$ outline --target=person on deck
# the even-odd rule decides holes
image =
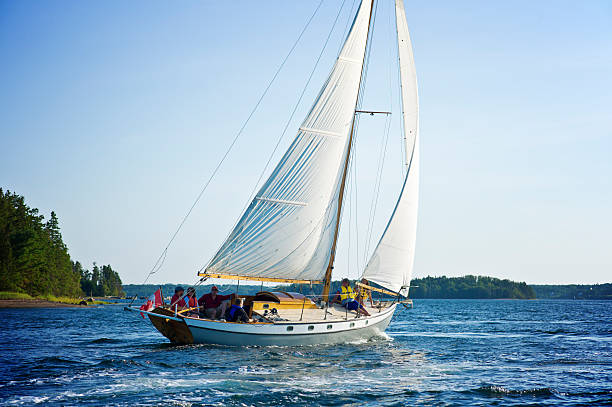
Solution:
[[[191,309],[188,313],[188,315],[193,317],[196,316],[196,318],[199,314],[197,307],[198,307],[198,301],[196,297],[195,287],[190,287],[187,290],[185,298],[184,296],[185,305],[186,303],[186,308],[190,308]]]
[[[339,303],[348,310],[354,310],[361,314],[368,316],[370,315],[364,308],[356,299],[356,294],[350,285],[351,284],[347,277],[342,280],[342,284],[340,288],[336,293],[333,302]]]
[[[228,301],[231,297],[231,295],[218,295],[218,288],[212,285],[210,293],[204,295],[198,300],[198,304],[203,307],[206,318],[211,319],[218,319],[225,315],[226,310],[228,305]]]
[[[174,309],[176,305],[179,310],[187,307],[184,299],[183,298],[184,292],[184,288],[178,285],[175,289],[175,294],[172,296],[171,301],[171,308]]]
[[[365,303],[368,299],[371,307],[374,307],[371,290],[367,288],[363,287],[360,286],[358,290],[356,291],[358,292],[357,299],[362,306],[365,306]],[[361,284],[368,286],[370,284],[369,283],[367,279],[363,278],[362,277]]]
[[[249,318],[245,311],[241,306],[234,304],[229,307],[225,313],[225,317],[226,321],[233,322],[242,322],[247,323],[249,322]]]

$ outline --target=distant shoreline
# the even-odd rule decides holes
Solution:
[[[5,300],[0,300],[0,308],[67,308],[65,307],[75,308],[86,307],[76,304],[70,304],[58,302],[55,302],[37,299],[9,299]]]

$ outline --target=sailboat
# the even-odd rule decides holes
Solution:
[[[147,315],[154,326],[173,343],[186,344],[197,343],[235,345],[297,345],[330,344],[370,338],[382,334],[390,323],[397,306],[407,300],[414,261],[419,181],[418,101],[415,66],[403,0],[395,0],[395,12],[406,171],[399,197],[389,220],[361,276],[370,282],[361,288],[384,292],[388,301],[380,301],[374,306],[364,306],[370,315],[365,316],[330,302],[330,290],[348,171],[356,129],[356,116],[362,113],[375,113],[359,109],[375,0],[362,0],[357,10],[350,30],[332,69],[290,146],[237,222],[234,228],[207,265],[198,274],[201,278],[323,285],[322,295],[317,299],[293,292],[263,291],[251,296],[235,296],[233,301],[240,303],[249,316],[249,323],[240,323],[209,319],[185,310],[160,305],[149,311],[130,309]]]

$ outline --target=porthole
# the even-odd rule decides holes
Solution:
[[[332,325],[330,324],[328,325],[327,326],[328,331],[330,329],[332,329]]]
[[[269,309],[269,304],[263,304],[263,309]]]
[[[350,323],[350,328],[353,328],[355,325],[355,323],[353,322]]]
[[[310,331],[314,330],[314,326],[313,325],[309,325],[311,326],[308,326],[308,330]]]
[[[293,331],[294,327],[292,326],[287,326],[286,330],[289,331]]]
[[[369,321],[367,319],[365,322],[365,325],[368,325]]]

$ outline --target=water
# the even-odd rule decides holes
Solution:
[[[612,302],[568,301],[416,300],[414,309],[397,311],[386,338],[346,345],[289,348],[277,347],[172,346],[140,317],[117,306],[78,309],[0,310],[1,329],[0,334],[0,405],[141,405],[218,406],[349,405],[396,406],[407,405],[612,405]]]

